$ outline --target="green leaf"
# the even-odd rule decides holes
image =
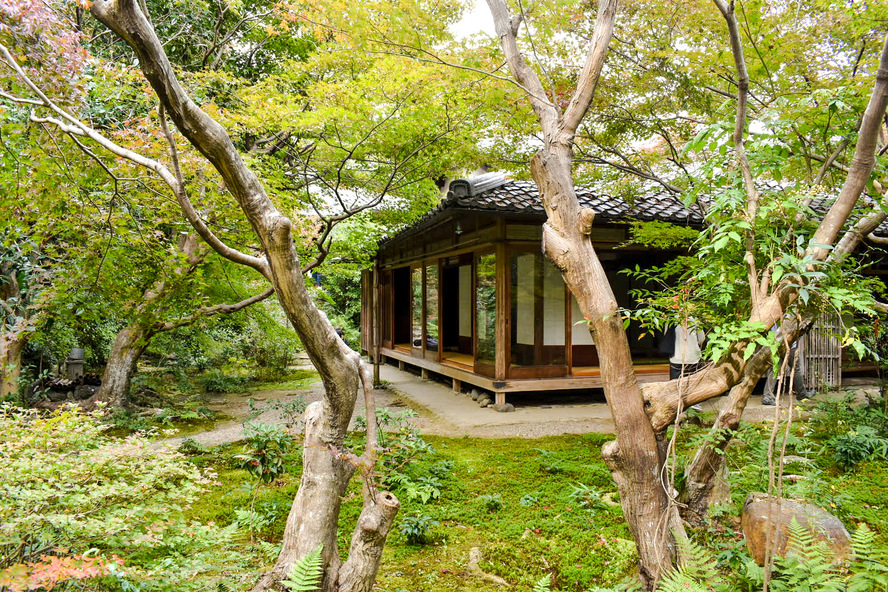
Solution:
[[[322,575],[322,554],[323,545],[319,545],[315,549],[304,556],[295,563],[288,574],[287,579],[280,582],[286,589],[296,592],[313,592],[319,589]]]

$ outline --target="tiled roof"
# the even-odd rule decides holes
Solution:
[[[383,244],[421,230],[440,216],[443,211],[454,209],[521,214],[540,217],[545,217],[545,212],[536,185],[530,181],[512,181],[497,173],[489,173],[469,180],[454,180],[446,197],[439,205],[414,224],[381,242]],[[689,210],[678,197],[654,187],[635,197],[630,204],[621,198],[583,187],[577,187],[576,192],[581,206],[593,208],[596,221],[624,221],[637,220],[650,221],[657,220],[680,224],[699,225],[703,224],[703,217],[699,211]],[[818,214],[824,214],[835,198],[831,196],[824,196],[813,201],[811,208]],[[888,222],[884,222],[873,234],[888,237]],[[872,199],[865,195],[863,201],[871,208],[874,204]]]
[[[702,224],[704,218],[698,213],[689,211],[678,198],[666,193],[651,193],[636,197],[631,204],[620,198],[601,193],[595,193],[587,188],[576,188],[577,194],[581,206],[592,208],[596,213],[596,220],[661,220],[676,223]],[[536,185],[528,181],[507,181],[501,185],[474,195],[457,196],[452,190],[448,196],[438,207],[439,211],[447,208],[458,207],[467,209],[541,215],[545,214]]]

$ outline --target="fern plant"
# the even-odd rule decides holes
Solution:
[[[683,559],[680,566],[666,574],[662,579],[658,589],[664,592],[722,592],[728,589],[722,577],[717,568],[717,560],[706,548],[685,538],[676,537],[679,554]]]
[[[297,561],[292,567],[285,580],[281,580],[281,584],[287,589],[296,592],[315,592],[319,588],[322,575],[322,552],[323,546],[320,545]]]
[[[854,554],[854,559],[849,567],[850,575],[847,588],[847,592],[888,592],[888,551],[885,547],[876,545],[876,534],[864,523],[859,523],[852,536],[852,550]]]
[[[827,544],[823,541],[817,539],[811,530],[800,525],[794,518],[788,528],[787,552],[785,557],[776,557],[774,563],[775,569],[771,587],[774,592],[839,592],[845,589],[841,575],[832,563]]]
[[[533,592],[551,592],[551,574],[547,574],[536,582],[533,589]]]

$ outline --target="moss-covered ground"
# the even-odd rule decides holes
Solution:
[[[393,488],[403,505],[387,545],[376,589],[389,592],[455,590],[490,591],[504,589],[487,575],[502,578],[518,591],[531,590],[540,577],[551,574],[553,590],[578,592],[631,580],[636,556],[611,477],[600,457],[601,447],[610,437],[591,434],[558,436],[533,440],[424,437],[432,448],[411,464]],[[829,434],[801,422],[791,430],[786,454],[807,459],[786,464],[783,495],[812,501],[840,516],[849,527],[864,520],[886,541],[888,534],[888,462],[880,460],[861,463],[849,470],[838,468],[828,446]],[[709,527],[689,532],[695,541],[708,548],[727,572],[745,557],[738,535],[739,511],[748,492],[768,490],[767,445],[770,427],[746,425],[728,450],[732,501],[719,509]],[[193,457],[196,463],[218,470],[220,484],[192,510],[195,518],[227,525],[251,504],[254,482],[231,458],[243,448],[232,444]],[[267,519],[254,544],[245,535],[243,544],[255,554],[257,573],[273,559],[300,475],[299,449],[288,453],[285,474],[273,484],[260,487],[256,503],[257,512]],[[345,551],[360,505],[359,484],[356,479],[344,504],[340,547]],[[706,428],[689,425],[679,431],[678,450],[689,451],[703,438]],[[425,544],[411,543],[404,527],[425,523]],[[470,549],[477,547],[481,552],[480,570],[469,568]],[[439,494],[422,503],[423,485],[429,485]]]

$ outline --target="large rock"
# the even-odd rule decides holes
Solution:
[[[826,542],[835,562],[840,562],[851,554],[851,539],[849,533],[839,519],[814,505],[785,499],[781,500],[763,493],[751,493],[745,502],[741,522],[742,528],[749,552],[759,565],[764,565],[767,536],[770,524],[772,544],[776,541],[775,554],[785,556],[787,549],[789,528],[793,520],[811,532],[817,540]]]

